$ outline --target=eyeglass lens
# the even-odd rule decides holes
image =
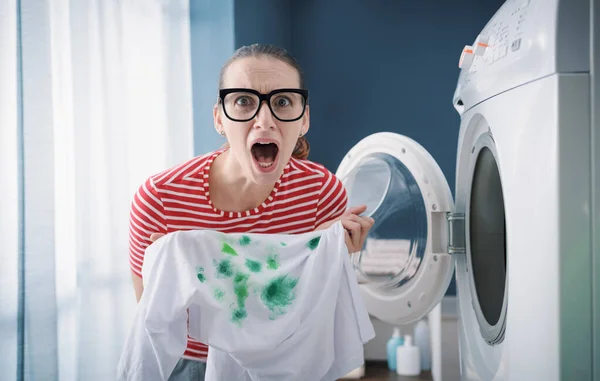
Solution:
[[[240,91],[227,94],[224,98],[224,107],[226,112],[230,118],[241,120],[246,120],[254,117],[260,104],[259,98],[256,94]],[[304,97],[300,94],[292,92],[275,93],[270,99],[270,107],[275,116],[282,120],[293,120],[298,118],[302,115],[305,105]]]

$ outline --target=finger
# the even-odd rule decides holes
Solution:
[[[374,219],[370,217],[365,217],[353,215],[346,217],[356,223],[357,223],[361,226],[359,243],[359,248],[358,250],[362,249],[367,238],[370,230],[374,222]]]
[[[358,223],[361,227],[361,235],[367,235],[372,226],[374,222],[373,218],[354,215],[349,215],[351,216],[344,217],[354,222]]]
[[[365,205],[361,205],[359,206],[355,206],[351,207],[347,210],[346,214],[354,214],[359,215],[367,210],[367,206]]]
[[[345,236],[345,243],[348,249],[349,254],[351,254],[355,252],[355,251],[353,248],[353,244],[350,235],[347,230],[344,230]]]
[[[352,248],[353,252],[360,250],[360,246],[361,228],[360,224],[351,220],[347,218],[341,220],[343,227],[349,232],[350,236],[353,246]]]
[[[363,217],[359,217],[360,219],[361,231],[360,244],[361,248],[363,247],[366,240],[373,225],[374,221],[372,218],[368,217],[367,218]]]
[[[355,222],[359,223],[361,226],[362,230],[367,231],[371,228],[374,222],[373,218],[355,215],[351,215],[347,217]]]
[[[166,234],[160,233],[153,233],[152,235],[151,233],[150,239],[153,243],[154,242]]]

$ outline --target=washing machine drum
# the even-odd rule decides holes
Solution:
[[[446,291],[454,270],[453,254],[460,254],[464,272],[469,273],[469,289],[472,305],[483,339],[493,345],[503,341],[507,306],[506,241],[504,203],[501,181],[495,156],[490,147],[494,147],[491,137],[484,133],[472,148],[468,168],[464,168],[471,179],[471,186],[462,188],[458,194],[456,207],[463,211],[457,214],[448,184],[439,166],[424,148],[408,137],[391,133],[379,133],[367,137],[350,150],[338,168],[337,174],[345,186],[351,206],[367,205],[366,215],[373,217],[375,222],[362,250],[353,260],[359,280],[362,280],[361,291],[370,313],[381,320],[394,324],[406,324],[419,319],[428,313],[440,302]]]
[[[401,134],[379,133],[367,137],[360,142],[346,155],[336,173],[347,190],[350,206],[367,205],[367,210],[364,214],[373,217],[375,222],[360,254],[352,257],[359,278],[362,282],[361,291],[369,312],[379,319],[394,324],[410,323],[423,317],[440,302],[451,280],[454,268],[448,244],[448,217],[454,208],[449,186],[441,170],[433,158],[417,143]]]
[[[383,153],[375,153],[366,157],[342,179],[348,193],[349,206],[367,205],[366,215],[374,218],[375,222],[361,254],[357,259],[360,274],[372,285],[391,292],[411,280],[415,275],[423,262],[427,240],[427,216],[424,201],[417,182],[405,165],[394,156]]]

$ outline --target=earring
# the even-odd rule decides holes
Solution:
[[[221,130],[220,133],[221,136],[225,136],[225,134],[224,130]]]

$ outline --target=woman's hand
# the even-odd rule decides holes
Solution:
[[[352,207],[347,210],[342,216],[336,219],[326,222],[319,226],[316,230],[323,230],[328,228],[340,220],[345,230],[345,239],[346,245],[350,254],[359,252],[362,248],[370,230],[374,223],[373,218],[360,216],[359,214],[364,213],[367,209],[366,205],[361,205],[363,206]]]

